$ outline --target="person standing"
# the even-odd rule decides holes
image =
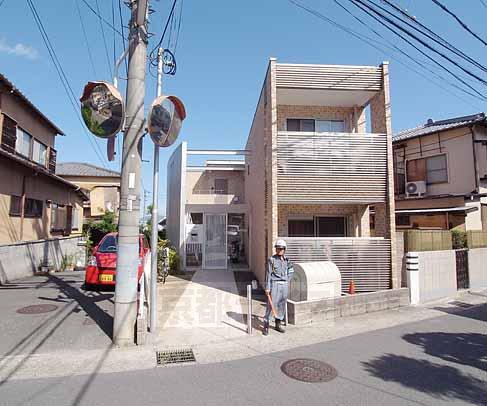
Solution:
[[[269,258],[267,264],[265,290],[266,295],[268,300],[264,321],[263,335],[268,335],[270,317],[274,307],[275,313],[275,329],[281,333],[285,332],[281,324],[285,316],[285,311],[288,294],[288,283],[291,278],[294,271],[291,261],[285,255],[287,245],[284,240],[279,239],[274,243],[275,254]]]

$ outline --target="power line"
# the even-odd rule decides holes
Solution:
[[[334,0],[336,4],[360,23],[375,34],[380,38],[388,43],[390,45],[382,44],[386,47],[401,54],[411,60],[421,68],[427,71],[442,81],[474,98],[478,98],[476,95],[469,92],[454,83],[453,83],[438,73],[429,68],[425,67],[426,61],[417,60],[406,52],[387,39],[381,34],[354,14],[337,0]],[[461,99],[476,108],[475,106],[465,99],[462,98],[440,84],[428,78],[423,74],[400,60],[396,59],[397,61],[410,70],[416,73],[422,77],[430,81],[445,91]]]
[[[167,20],[163,31],[159,40],[156,46],[154,46],[149,55],[150,60],[152,65],[156,66],[155,62],[156,56],[155,58],[155,53],[157,50],[162,44],[165,35],[169,24],[172,18],[177,1],[178,0],[173,0],[173,3]]]
[[[331,19],[317,11],[299,3],[294,0],[287,0],[292,4],[297,7],[302,9],[318,18],[343,31],[372,47],[382,53],[389,55],[388,53],[373,43],[377,43],[377,41],[365,35],[358,33],[351,29]],[[408,69],[414,72],[420,76],[424,78],[425,76],[413,68],[409,65],[403,62],[400,59],[390,56],[395,60]],[[433,81],[431,82],[442,88],[442,86]],[[463,92],[469,93],[462,89]],[[478,97],[474,95],[471,96],[478,98]]]
[[[76,106],[76,98],[64,71],[58,59],[54,48],[45,29],[41,19],[32,0],[27,0],[28,4],[47,50],[54,65],[68,98],[77,118],[80,123],[84,133],[87,137],[95,153],[100,160],[102,166],[106,168],[105,163],[99,150],[99,146],[87,132],[85,127],[78,113],[78,109]]]
[[[1,0],[0,5],[0,7],[4,4],[5,0]]]
[[[409,36],[412,37],[422,44],[426,48],[433,50],[440,55],[444,55],[422,40],[417,37],[382,14],[374,9],[366,5],[360,0],[347,0],[363,11],[378,22],[403,40],[442,69],[446,71],[456,79],[480,96],[483,100],[487,100],[485,96],[452,71],[444,66],[431,56],[419,48],[406,38],[390,27],[381,20],[381,18],[385,20],[390,24],[404,32]],[[456,66],[465,71],[465,68],[461,67],[454,61],[448,57],[444,57]],[[361,5],[363,5],[376,14],[380,17],[373,15]],[[480,81],[485,84],[487,84],[484,80],[470,73]],[[358,1],[361,4],[357,4]]]
[[[174,55],[176,55],[177,48],[179,37],[182,19],[183,11],[184,0],[181,0],[180,3],[180,12],[179,16],[178,23],[176,38],[173,50]]]
[[[396,35],[401,36],[381,20],[383,20],[401,31],[411,38],[420,43],[421,45],[440,56],[451,63],[464,72],[468,75],[478,80],[481,84],[487,85],[487,81],[486,81],[477,75],[468,70],[459,64],[448,56],[439,51],[435,48],[403,27],[396,23],[386,16],[379,11],[378,11],[367,3],[374,3],[370,0],[366,3],[361,0],[348,0],[357,7],[361,9],[380,23],[390,30]],[[364,7],[368,9],[371,12],[378,16],[379,18],[371,15]],[[436,60],[428,56],[428,58],[432,59],[435,63],[439,64]],[[363,6],[361,8],[357,3]],[[405,38],[401,37],[403,39]]]
[[[411,16],[408,12],[404,10],[389,0],[381,0],[385,3],[413,23],[411,24],[401,18],[380,5],[369,0],[374,6],[385,12],[399,21],[423,35],[461,58],[487,73],[487,68],[471,57],[453,45],[421,22],[415,17]],[[421,29],[417,29],[418,25]]]
[[[477,34],[468,27],[456,14],[451,11],[443,4],[437,0],[432,0],[434,4],[435,4],[442,9],[447,13],[453,17],[465,30],[482,43],[487,46],[487,42],[483,39]]]
[[[122,39],[123,47],[124,53],[126,49],[125,38],[124,30],[122,13],[121,0],[118,0],[119,17],[121,30],[122,34]],[[127,58],[124,58],[126,75],[127,77],[128,69],[128,65]]]
[[[111,64],[109,54],[107,43],[103,26],[102,21],[101,13],[100,12],[98,0],[95,0],[96,7],[98,12],[99,22],[100,27],[106,55],[108,68],[110,76],[111,79],[113,76]]]
[[[92,54],[85,27],[79,6],[79,1],[75,0],[75,3],[82,30],[85,42],[85,46],[86,46],[91,66],[94,76],[96,77],[99,75],[97,75],[95,66]]]
[[[95,10],[87,1],[88,0],[82,0],[82,1],[96,16],[100,18],[103,23],[110,27],[113,31],[117,33],[121,36],[123,37],[122,33],[117,29],[109,22],[100,15],[100,13]]]
[[[487,8],[487,2],[484,0],[479,0],[484,7]]]

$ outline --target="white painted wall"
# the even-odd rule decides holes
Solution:
[[[469,273],[470,287],[472,289],[487,289],[487,248],[480,248],[476,249],[470,249],[468,252]]]

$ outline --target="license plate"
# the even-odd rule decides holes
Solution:
[[[101,274],[103,275],[99,275],[99,281],[102,282],[112,282],[113,280],[113,275],[109,274]]]

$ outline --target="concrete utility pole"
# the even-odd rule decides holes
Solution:
[[[144,106],[147,44],[146,13],[148,0],[132,0],[130,5],[132,11],[129,31],[129,55],[128,78],[126,94],[126,120],[122,158],[120,205],[118,245],[114,319],[113,328],[113,341],[115,345],[122,346],[134,345],[137,307],[137,276],[139,257],[139,224],[140,202],[141,158],[138,146],[144,130]]]
[[[154,142],[154,158],[153,181],[153,196],[152,207],[151,230],[151,275],[150,298],[150,329],[151,333],[155,333],[157,328],[157,267],[158,245],[158,223],[157,219],[158,213],[158,197],[159,175],[159,146]],[[157,97],[161,96],[162,92],[163,57],[163,50],[160,46],[158,50],[157,88]]]

